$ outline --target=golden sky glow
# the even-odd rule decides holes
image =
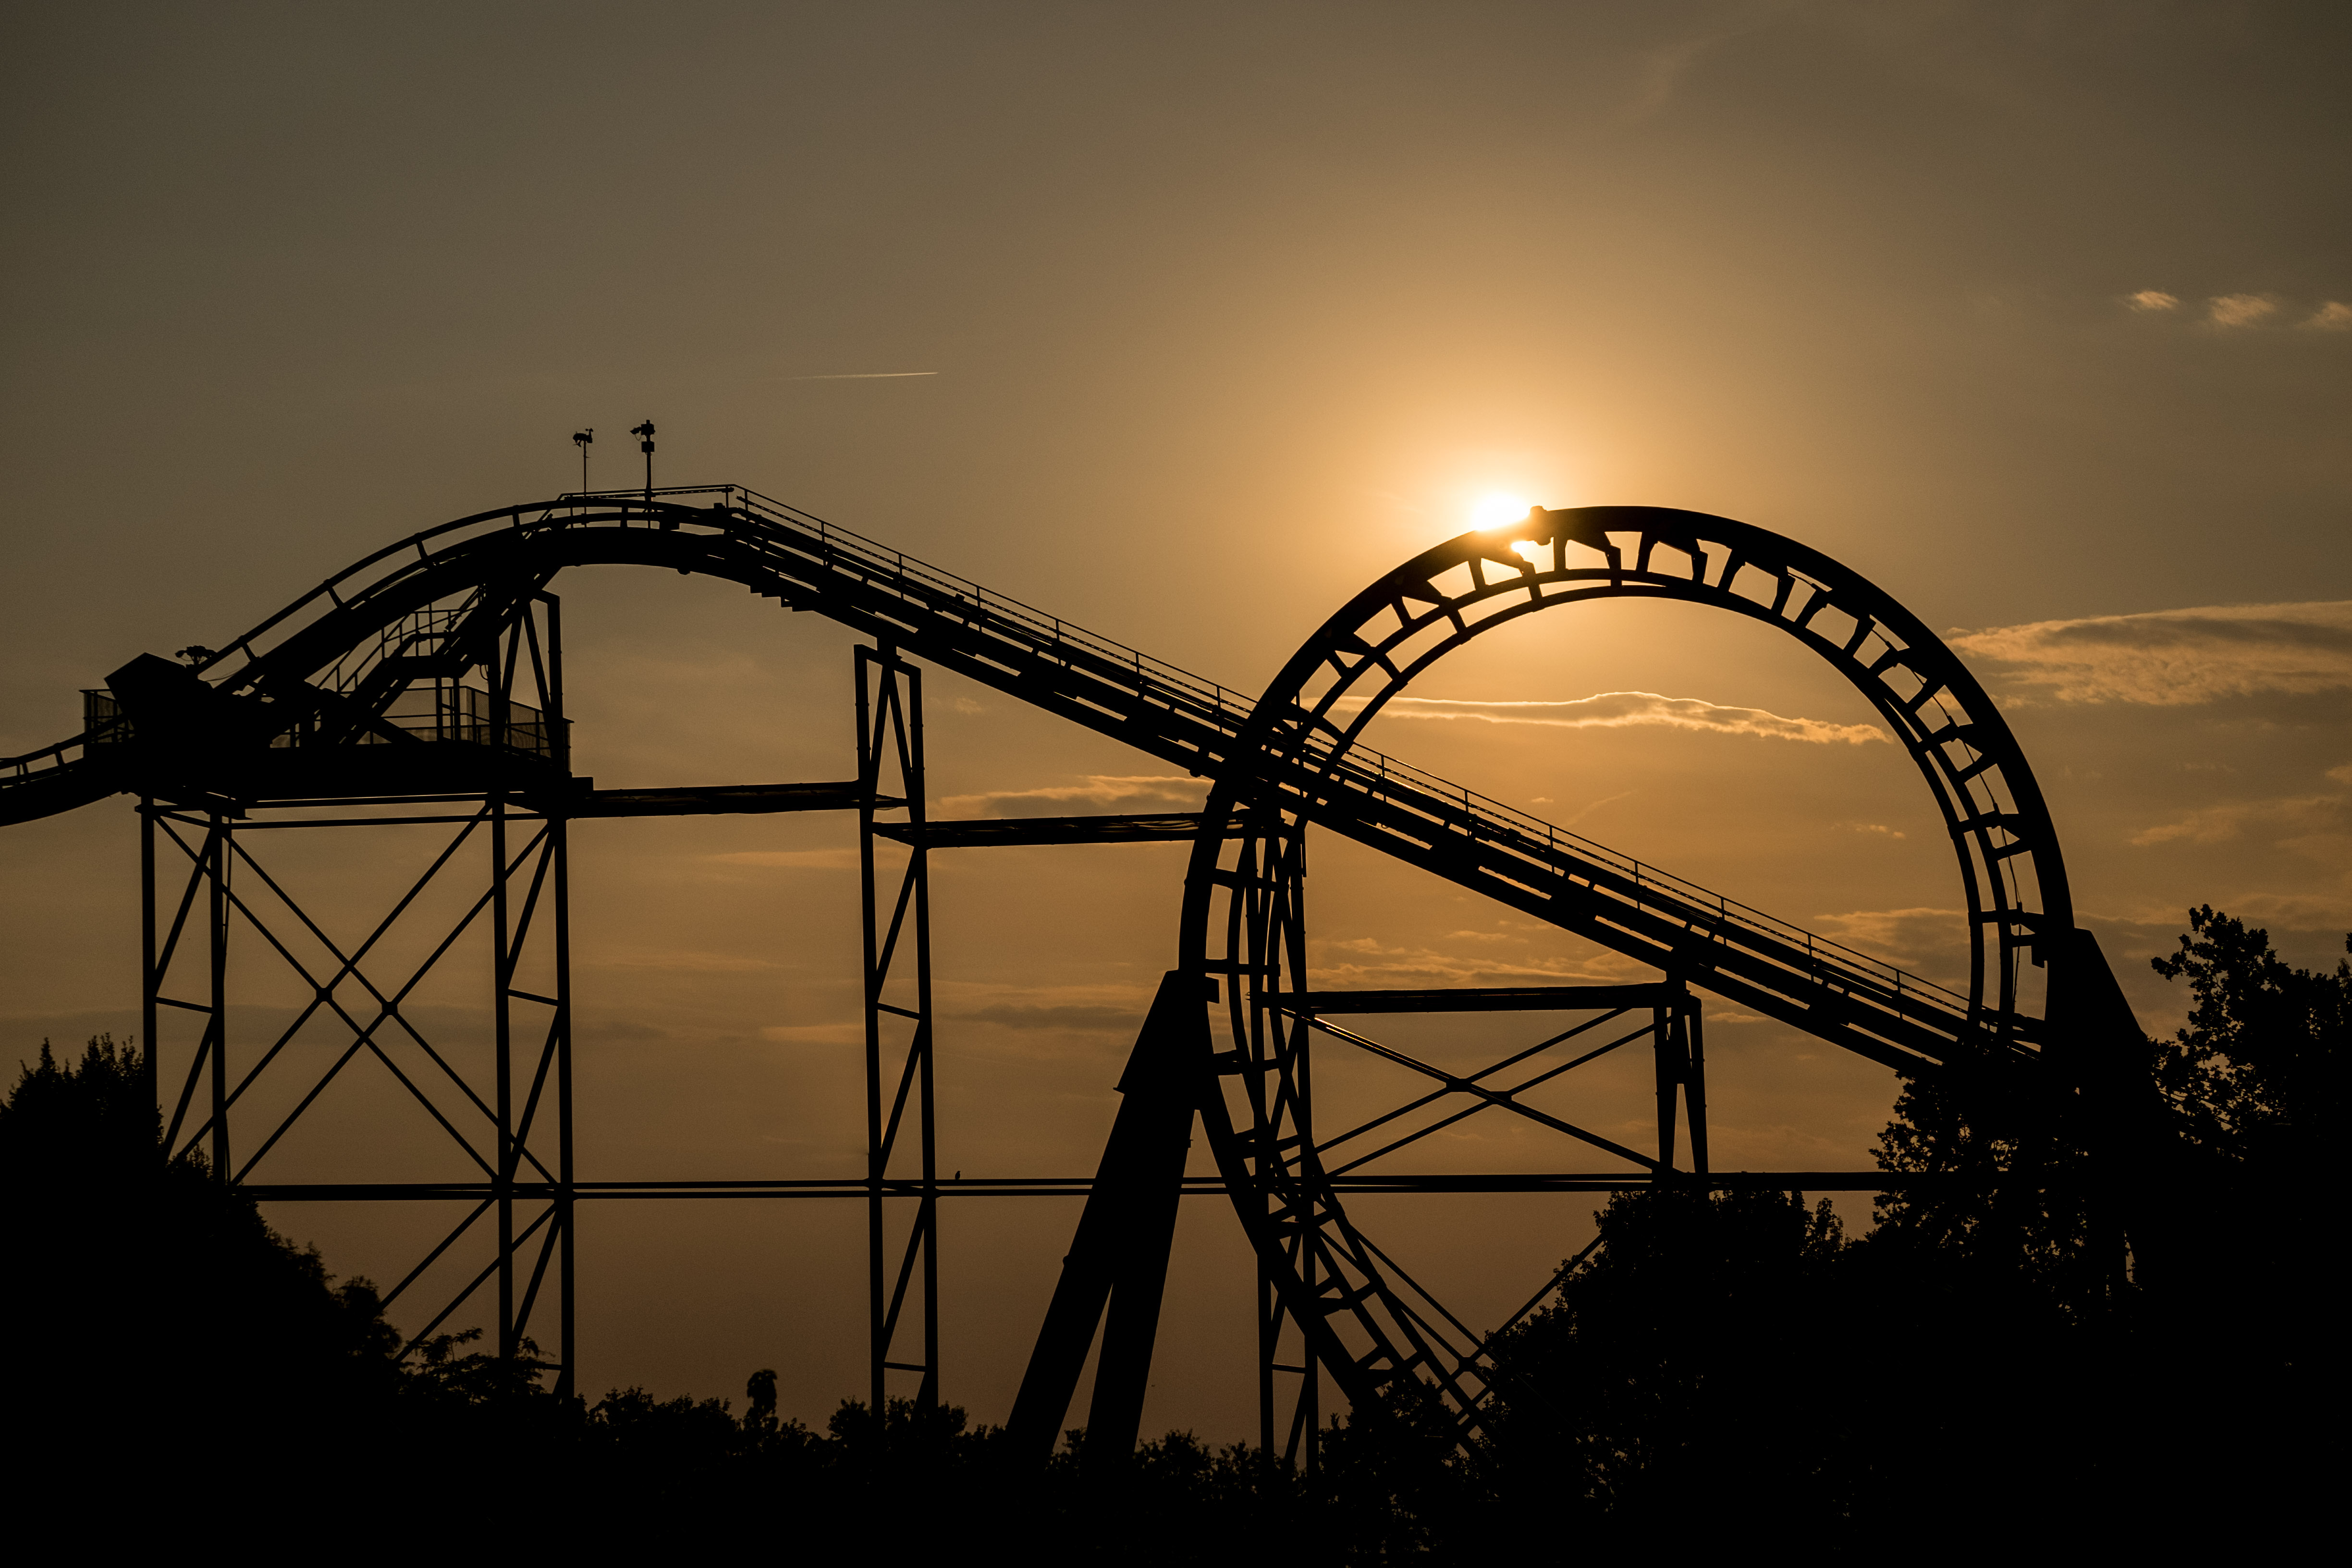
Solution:
[[[2152,1027],[2179,1005],[2145,966],[2199,901],[2267,922],[2294,963],[2332,963],[2352,918],[2351,224],[2344,199],[2346,12],[2320,5],[1822,4],[564,7],[20,7],[0,56],[9,224],[0,754],[77,731],[79,692],[135,654],[222,641],[363,554],[425,525],[577,487],[576,429],[593,425],[593,484],[638,481],[632,423],[658,420],[657,482],[741,481],[1239,689],[1254,691],[1345,597],[1432,542],[1546,505],[1686,506],[1775,528],[1853,564],[1953,639],[2001,700],[2053,800],[2083,910]],[[1961,951],[1954,863],[1917,773],[1839,677],[1763,627],[1678,606],[1609,604],[1533,616],[1451,658],[1370,725],[1370,743],[1935,978]],[[583,824],[576,840],[583,1142],[594,1174],[827,1174],[858,1159],[854,834],[811,816]],[[1133,1026],[1172,950],[1179,847],[955,851],[938,874],[947,1161],[1031,1174],[1091,1169]],[[609,786],[842,778],[850,754],[848,633],[700,579],[597,568],[562,579],[579,768]],[[806,1205],[672,1205],[593,1216],[588,1383],[719,1394],[770,1364],[803,1419],[858,1387],[857,1219]],[[136,1021],[136,842],[121,801],[0,834],[0,1019],[16,1056]],[[1335,985],[1618,976],[1620,962],[1337,844],[1316,848],[1312,964]],[[1190,808],[1202,783],[944,675],[930,685],[932,794],[961,816]],[[1862,1164],[1894,1092],[1886,1074],[1759,1019],[1709,1025],[1720,1166]],[[1002,1420],[1074,1214],[956,1213],[950,1397]],[[1189,1206],[1149,1428],[1244,1435],[1247,1289],[1226,1215]],[[1581,1244],[1590,1202],[1397,1222],[1482,1307]],[[285,849],[324,908],[359,923],[418,853],[388,831],[380,844]],[[420,1146],[388,1100],[357,1087],[285,1155],[310,1172]],[[416,1239],[387,1215],[277,1215],[339,1268],[397,1277]],[[1600,1115],[1639,1122],[1632,1081],[1605,1086]],[[456,992],[429,1005],[460,1034],[479,1018]],[[272,993],[240,1016],[250,1033],[296,1004]],[[1449,1159],[1536,1158],[1467,1136]]]

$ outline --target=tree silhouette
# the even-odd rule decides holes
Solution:
[[[383,1320],[374,1290],[364,1279],[332,1284],[315,1251],[293,1246],[269,1229],[251,1199],[215,1180],[199,1158],[163,1159],[158,1118],[138,1050],[100,1035],[77,1058],[61,1064],[47,1041],[0,1108],[0,1182],[11,1287],[0,1299],[0,1343],[9,1346],[9,1419],[18,1435],[38,1434],[34,1473],[20,1483],[69,1488],[89,1479],[74,1457],[120,1447],[126,1433],[201,1432],[204,1442],[174,1444],[149,1478],[157,1499],[188,1495],[233,1452],[243,1465],[309,1473],[324,1463],[310,1435],[351,1425],[353,1413],[379,1406],[396,1391],[398,1336]]]
[[[2215,911],[2208,904],[2188,911],[2191,931],[2180,938],[2178,952],[2151,960],[2152,968],[2168,980],[2187,977],[2194,1002],[2186,1026],[2155,1049],[2155,1075],[2188,1142],[2245,1169],[2282,1178],[2307,1163],[2342,1107],[2340,1061],[2352,1028],[2352,962],[2339,961],[2332,974],[2293,968],[2273,952],[2267,931]]]
[[[2203,907],[2158,973],[2189,983],[2189,1024],[2147,1054],[2175,1165],[2115,1173],[2068,1112],[1978,1096],[1965,1080],[1906,1083],[1879,1147],[1882,1168],[1918,1181],[1880,1200],[1870,1234],[1848,1238],[1830,1207],[1790,1193],[1667,1184],[1613,1196],[1597,1216],[1600,1240],[1544,1310],[1489,1344],[1495,1392],[1472,1445],[1431,1390],[1412,1381],[1323,1433],[1317,1469],[1171,1432],[1118,1465],[1089,1464],[1082,1430],[1041,1470],[956,1406],[845,1401],[819,1431],[779,1413],[775,1371],[752,1373],[740,1418],[729,1402],[616,1388],[593,1405],[549,1394],[535,1359],[487,1354],[475,1330],[436,1335],[406,1356],[365,1279],[337,1281],[194,1157],[166,1162],[140,1053],[102,1036],[62,1064],[46,1044],[0,1107],[8,1291],[0,1292],[0,1340],[18,1497],[102,1517],[122,1479],[84,1455],[143,1455],[137,1490],[163,1518],[268,1488],[274,1530],[376,1520],[373,1538],[522,1540],[578,1551],[709,1549],[945,1555],[999,1542],[1040,1563],[1222,1561],[1234,1544],[1299,1561],[1468,1563],[1612,1546],[1739,1547],[1785,1540],[1827,1555],[2057,1547],[2067,1542],[2252,1540],[2308,1511],[2326,1492],[2314,1443],[2330,1336],[2318,1151],[2340,1100],[2340,1055],[2352,1025],[2352,963],[2318,974],[2285,964],[2262,931]],[[2181,1279],[2137,1280],[2091,1197],[2093,1180],[2145,1182],[2202,1237],[2205,1268]]]

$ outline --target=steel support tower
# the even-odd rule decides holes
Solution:
[[[496,1351],[578,1386],[577,1209],[599,1199],[713,1195],[858,1200],[868,1220],[869,1402],[941,1400],[942,1208],[950,1197],[1081,1196],[1086,1204],[1010,1423],[1040,1456],[1053,1445],[1098,1339],[1089,1451],[1123,1453],[1138,1435],[1179,1202],[1223,1197],[1255,1254],[1260,1443],[1305,1464],[1334,1399],[1360,1405],[1409,1378],[1434,1387],[1475,1432],[1486,1341],[1549,1299],[1556,1275],[1503,1323],[1466,1323],[1349,1214],[1365,1194],[1608,1191],[1670,1182],[1820,1191],[1884,1187],[1878,1172],[1722,1173],[1709,1168],[1700,992],[1725,998],[1914,1078],[1943,1076],[1979,1104],[2056,1107],[2106,1148],[2125,1141],[2145,1092],[2128,1068],[2137,1028],[2090,935],[2076,927],[2054,827],[2020,747],[1979,683],[1918,618],[1850,568],[1780,535],[1725,519],[1652,508],[1534,509],[1522,525],[1454,539],[1382,574],[1317,630],[1258,697],[1219,686],[738,486],[575,495],[467,517],[378,551],[223,647],[184,665],[142,655],[86,696],[83,732],[0,765],[0,823],[42,816],[121,792],[137,796],[142,844],[142,1016],[171,1151],[265,1199],[422,1203],[450,1215],[387,1305],[461,1247],[480,1267],[424,1321],[412,1352],[491,1290]],[[1448,652],[1521,616],[1605,599],[1674,599],[1749,617],[1790,637],[1852,680],[1919,768],[1954,845],[1971,956],[1965,989],[1947,989],[1368,749],[1360,737],[1380,708]],[[862,1172],[811,1180],[582,1181],[573,1141],[569,841],[573,823],[608,817],[814,810],[855,812],[858,825],[866,1159]],[[933,851],[998,845],[1190,841],[1181,940],[1121,1076],[1119,1109],[1094,1174],[940,1176],[929,865]],[[810,783],[602,791],[570,772],[557,574],[600,563],[716,575],[854,631],[855,778]],[[1660,978],[1639,984],[1375,992],[1317,989],[1307,968],[1307,828],[1336,834],[1649,966]],[[1211,784],[1200,813],[935,821],[925,805],[924,668],[943,668],[1189,770]],[[397,1181],[273,1183],[266,1167],[339,1077],[364,1058],[435,1128],[442,1168]],[[1632,1148],[1523,1098],[1601,1057],[1645,1041],[1654,1064],[1655,1142]],[[1534,1121],[1604,1167],[1434,1174],[1381,1163],[1473,1114]],[[294,873],[321,830],[415,837],[423,869],[361,917]],[[1364,1017],[1497,1012],[1544,1016],[1524,1045],[1467,1074],[1376,1038]],[[1337,1050],[1415,1076],[1422,1092],[1340,1127],[1316,1117],[1316,1081]],[[293,1042],[334,1032],[323,1073],[295,1079]],[[488,1001],[482,1027],[428,1000],[445,984]],[[267,973],[277,989],[240,1014],[240,976]],[[2158,1229],[2122,1206],[2116,1232]]]

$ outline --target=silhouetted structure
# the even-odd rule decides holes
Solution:
[[[1708,1168],[1700,987],[1979,1104],[2084,1105],[2110,1142],[2129,1124],[2140,1037],[2102,956],[2074,921],[2054,829],[2016,741],[1975,679],[1920,622],[1863,577],[1786,538],[1720,518],[1650,508],[1535,509],[1518,529],[1466,533],[1385,574],[1323,626],[1255,701],[739,487],[576,494],[462,519],[381,550],[190,668],[142,655],[88,696],[84,733],[0,766],[0,822],[27,820],[126,791],[138,795],[143,833],[145,1031],[183,1012],[202,1024],[183,1079],[162,1087],[173,1149],[202,1145],[216,1174],[264,1198],[435,1202],[466,1211],[386,1303],[488,1217],[489,1261],[431,1321],[420,1342],[494,1280],[499,1353],[512,1359],[551,1295],[560,1388],[574,1382],[574,1214],[583,1200],[702,1195],[860,1198],[869,1215],[870,1408],[886,1409],[894,1373],[914,1379],[919,1407],[940,1403],[938,1225],[944,1197],[1086,1194],[1087,1205],[1011,1421],[1015,1444],[1050,1449],[1099,1327],[1089,1451],[1124,1454],[1137,1434],[1179,1198],[1226,1194],[1257,1255],[1261,1447],[1310,1457],[1326,1379],[1360,1406],[1411,1378],[1436,1388],[1467,1430],[1486,1392],[1485,1341],[1348,1217],[1349,1194],[1625,1190],[1668,1183],[1817,1190],[1884,1188],[1880,1173],[1713,1173]],[[1958,855],[1972,948],[1969,989],[1949,991],[1360,746],[1363,725],[1444,654],[1520,616],[1602,598],[1667,598],[1738,613],[1787,633],[1853,681],[1921,769]],[[835,1181],[586,1183],[574,1175],[567,842],[573,822],[621,816],[855,810],[863,889],[866,1170]],[[940,1177],[934,1141],[929,854],[950,847],[1191,840],[1181,948],[1129,1058],[1118,1121],[1094,1178]],[[601,790],[569,771],[557,574],[587,563],[635,563],[719,576],[855,629],[856,779],[709,788]],[[1651,965],[1663,979],[1636,985],[1398,992],[1318,992],[1306,973],[1305,840],[1312,823]],[[926,813],[920,658],[1213,781],[1203,812],[939,823]],[[363,1053],[386,1067],[479,1173],[436,1184],[272,1184],[259,1165],[337,1073]],[[447,844],[363,942],[339,946],[256,854],[254,834],[359,826],[438,829]],[[1526,1117],[1625,1163],[1622,1171],[1404,1175],[1376,1163],[1443,1126],[1487,1110]],[[1522,1092],[1642,1039],[1656,1061],[1656,1147],[1635,1150],[1519,1101]],[[1352,1015],[1520,1010],[1556,1016],[1526,1047],[1464,1078],[1340,1024]],[[401,1004],[469,931],[492,953],[490,1081],[469,1080]],[[288,1029],[233,1064],[227,1021],[231,924],[242,920],[314,998]],[[1425,1095],[1337,1132],[1315,1121],[1310,1045],[1318,1037],[1425,1077]],[[312,1018],[332,1016],[352,1037],[321,1080],[249,1145],[230,1136],[236,1103]],[[412,973],[387,979],[371,957],[435,879],[480,875],[479,890]],[[1183,1153],[1197,1117],[1220,1173],[1188,1178]],[[291,921],[331,955],[322,972],[276,934]]]

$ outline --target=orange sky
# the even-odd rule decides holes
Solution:
[[[79,728],[78,692],[133,655],[226,638],[362,554],[422,526],[576,485],[575,427],[597,426],[597,483],[635,480],[627,425],[658,421],[660,480],[744,482],[1233,687],[1255,690],[1334,605],[1402,558],[1465,528],[1480,496],[1694,507],[1778,529],[1854,564],[1954,639],[2001,699],[2052,797],[2083,910],[2153,1027],[2178,1009],[2145,964],[2201,900],[2263,920],[2296,963],[2332,963],[2352,918],[2352,560],[2344,549],[2352,325],[2341,11],[2319,5],[1780,4],[1412,6],[91,6],[11,14],[0,56],[8,212],[0,752],[29,751]],[[1850,688],[1764,630],[1670,606],[1617,606],[1523,622],[1432,673],[1370,742],[1742,900],[1935,975],[1954,952],[1958,889],[1926,795]],[[584,1174],[845,1174],[856,1165],[853,839],[841,821],[720,819],[583,824],[576,838]],[[1127,1042],[1172,947],[1181,847],[957,851],[939,869],[944,1155],[952,1167],[1055,1173],[1090,1168]],[[562,580],[579,767],[606,785],[838,778],[849,773],[848,633],[710,583],[605,568]],[[753,1204],[598,1210],[585,1232],[586,1382],[722,1394],[769,1364],[804,1419],[858,1389],[857,1215]],[[135,837],[121,801],[0,834],[0,1009],[16,1051],[136,1025]],[[1315,859],[1316,973],[1372,985],[1622,973],[1616,960],[1334,844]],[[941,677],[931,690],[933,790],[953,815],[1144,808],[1197,798],[1162,765]],[[1718,1166],[1861,1165],[1893,1091],[1885,1073],[1768,1023],[1710,1026]],[[1076,1208],[951,1210],[948,1396],[1001,1420]],[[1239,1243],[1220,1208],[1189,1205],[1148,1429],[1250,1430]],[[1482,1310],[1589,1235],[1589,1200],[1397,1213],[1388,1223]],[[411,1128],[362,1089],[288,1145],[281,1176],[426,1158]],[[275,1216],[341,1269],[398,1276],[427,1221],[317,1210]],[[414,847],[387,841],[307,867],[322,903],[354,921]],[[1589,1113],[1639,1124],[1638,1085],[1600,1083]],[[1534,1159],[1499,1133],[1449,1158]]]

